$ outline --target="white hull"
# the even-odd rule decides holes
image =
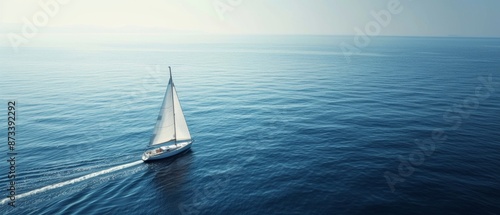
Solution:
[[[174,144],[160,147],[149,150],[143,153],[142,158],[143,161],[148,161],[161,159],[170,157],[186,151],[191,148],[193,142],[192,140],[188,142],[183,142],[177,143],[177,145]]]

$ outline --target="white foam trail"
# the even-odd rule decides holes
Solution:
[[[98,176],[119,170],[137,165],[144,162],[141,160],[134,162],[117,166],[107,169],[93,173],[89,174],[70,180],[55,184],[46,186],[41,188],[30,191],[29,192],[18,195],[15,196],[17,200],[21,198],[50,190],[79,182]],[[0,202],[0,204],[4,204],[11,200],[7,198]]]

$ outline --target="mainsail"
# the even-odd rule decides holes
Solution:
[[[191,140],[191,136],[183,113],[171,75],[170,74],[170,79],[168,84],[162,106],[159,113],[153,134],[150,141],[150,146],[162,144],[167,142],[174,141]]]
[[[173,99],[174,103],[175,123],[175,136],[177,141],[187,140],[191,140],[191,136],[183,113],[181,105],[179,101],[175,85],[173,85]]]

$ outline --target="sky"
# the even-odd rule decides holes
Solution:
[[[26,20],[35,24],[34,19],[38,19],[38,25],[45,33],[58,33],[62,32],[79,33],[125,32],[140,33],[197,33],[220,34],[283,34],[306,35],[355,35],[357,30],[366,31],[366,26],[378,20],[371,14],[389,12],[390,3],[399,2],[398,13],[390,13],[390,21],[383,26],[378,22],[380,30],[376,35],[417,36],[459,36],[500,37],[500,0],[479,0],[475,1],[459,0],[292,0],[125,0],[0,0],[0,33],[20,33]],[[56,2],[56,6],[52,5],[45,10],[40,6]],[[49,18],[44,21],[44,15]]]

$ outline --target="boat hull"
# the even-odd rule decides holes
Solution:
[[[173,145],[164,146],[149,150],[143,153],[142,158],[144,162],[156,160],[163,159],[177,155],[190,149],[193,142],[194,141],[190,141],[188,142],[178,143],[177,145],[173,144]]]

